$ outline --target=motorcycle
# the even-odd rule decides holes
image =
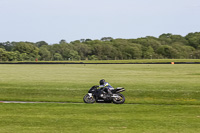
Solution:
[[[89,89],[88,94],[87,94],[83,97],[83,101],[86,103],[95,103],[95,101],[98,103],[112,103],[112,102],[116,104],[123,104],[125,101],[125,97],[120,92],[126,91],[125,90],[125,89],[121,87],[119,87],[113,90],[111,90],[112,94],[113,95],[108,94],[107,89],[105,87],[101,88],[98,87],[100,86],[94,86]]]

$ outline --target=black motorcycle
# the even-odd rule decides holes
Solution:
[[[125,89],[121,87],[119,87],[113,90],[111,90],[112,94],[112,95],[108,93],[106,88],[105,87],[101,88],[98,87],[100,86],[94,86],[87,92],[89,93],[85,95],[83,99],[85,103],[94,103],[96,101],[98,103],[112,103],[112,102],[116,104],[123,104],[125,101],[125,97],[121,94],[119,93],[125,91]]]

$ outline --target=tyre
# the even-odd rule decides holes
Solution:
[[[121,94],[116,94],[120,97],[114,97],[113,99],[113,103],[118,104],[123,104],[125,101],[125,97]]]
[[[87,94],[86,94],[83,99],[84,102],[87,103],[94,103],[95,102],[95,98],[93,96],[91,97]]]

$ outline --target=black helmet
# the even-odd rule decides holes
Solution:
[[[101,84],[99,85],[104,85],[105,81],[104,79],[101,79],[99,83]]]

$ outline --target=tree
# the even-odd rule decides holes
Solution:
[[[23,53],[20,54],[21,61],[26,61],[30,60],[30,57],[27,55],[29,54]]]
[[[85,43],[86,42],[92,41],[92,39],[85,39]]]
[[[49,44],[44,41],[38,41],[40,42],[36,42],[36,46],[39,48],[43,46],[47,46]]]
[[[185,38],[188,40],[189,45],[195,48],[198,48],[200,45],[200,32],[196,32],[194,33],[189,33],[188,36],[187,34]]]
[[[54,56],[54,60],[58,61],[63,60],[62,55],[58,53],[55,53]]]
[[[87,59],[92,60],[98,60],[98,59],[96,55],[92,55],[87,57],[89,58]]]
[[[20,43],[16,43],[16,45],[14,47],[14,51],[19,51],[22,55],[23,53],[27,54],[28,57],[29,55],[29,58],[36,58],[38,55],[39,49],[37,47],[30,43],[26,42],[18,42]]]
[[[0,48],[0,61],[4,61],[4,57],[5,51],[3,48]]]
[[[47,61],[51,59],[51,54],[49,50],[45,47],[43,46],[44,47],[40,47],[39,50],[40,59],[43,60]]]
[[[159,47],[157,51],[158,54],[162,55],[166,58],[176,58],[177,52],[178,54],[177,50],[170,46],[166,45],[163,45]]]
[[[172,39],[171,38],[172,34],[170,33],[166,33],[168,34],[163,34],[159,36],[159,39],[163,45],[168,45],[172,43]]]
[[[76,40],[69,43],[73,44],[80,44],[82,42],[80,40]]]
[[[200,59],[200,50],[197,50],[193,52],[193,58],[198,59]]]
[[[102,40],[100,41],[110,41],[114,39],[111,37],[104,37],[100,39]]]
[[[150,46],[146,47],[144,47],[143,54],[143,58],[148,59],[152,59],[155,53],[153,48]]]
[[[103,37],[99,40],[83,39],[73,41],[68,43],[64,40],[62,40],[57,44],[48,45],[45,41],[40,41],[35,43],[29,42],[8,42],[10,41],[0,43],[0,61],[27,60],[27,61],[34,60],[38,58],[41,60],[74,60],[97,59],[101,60],[120,59],[132,59],[149,58],[147,59],[154,58],[199,58],[200,42],[200,32],[196,32],[194,33],[190,33],[184,37],[180,35],[174,35],[170,33],[160,35],[158,38],[152,36],[148,36],[140,38],[134,39],[114,39],[111,37]]]
[[[62,39],[59,43],[60,44],[66,44],[67,43],[66,40]]]
[[[85,42],[85,39],[80,39],[81,44],[82,43]]]
[[[61,54],[62,50],[62,47],[61,46],[63,45],[59,44],[53,44],[52,46],[51,44],[50,50],[53,55],[56,53],[57,53]]]
[[[125,55],[123,57],[126,59],[140,59],[142,55],[141,45],[137,44],[130,44],[126,46],[123,53]]]
[[[75,44],[74,45],[74,50],[77,51],[80,56],[81,60],[82,60],[86,59],[89,54],[90,54],[91,50],[89,46],[83,43],[77,43]]]
[[[0,48],[6,49],[5,48],[3,43],[0,43]]]
[[[178,42],[184,45],[188,45],[188,41],[184,38],[186,37],[182,37],[181,35],[171,35],[171,38],[173,43]]]
[[[91,55],[97,55],[95,56],[99,59],[102,59],[103,53],[103,49],[102,45],[98,43],[99,44],[93,44],[91,48]]]
[[[69,56],[70,54],[70,59],[73,60],[80,60],[80,56],[79,56],[77,51],[71,50],[70,49],[70,53]]]

